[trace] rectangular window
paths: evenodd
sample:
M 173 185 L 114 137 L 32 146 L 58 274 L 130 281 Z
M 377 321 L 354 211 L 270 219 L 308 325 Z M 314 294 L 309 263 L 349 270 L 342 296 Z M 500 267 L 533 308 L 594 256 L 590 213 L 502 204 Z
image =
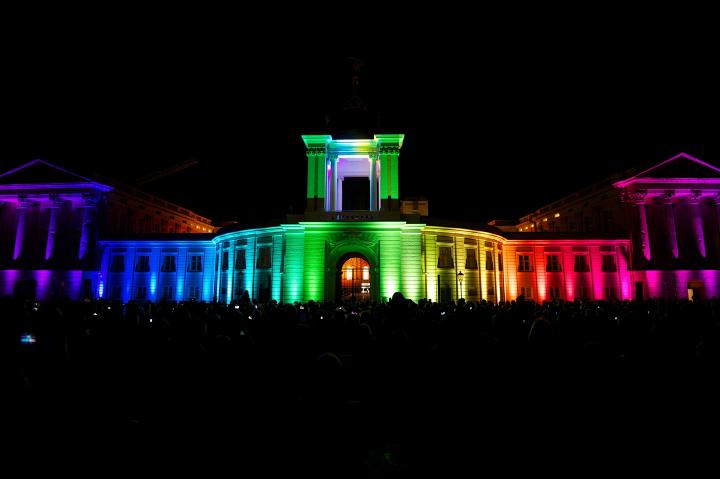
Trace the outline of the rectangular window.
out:
M 161 267 L 161 272 L 176 272 L 176 259 L 175 255 L 167 255 L 163 257 L 163 261 Z
M 191 286 L 189 289 L 189 297 L 192 299 L 196 299 L 200 298 L 200 287 L 198 286 Z
M 615 290 L 615 288 L 611 286 L 609 286 L 605 288 L 605 299 L 608 300 L 616 300 L 617 298 Z
M 556 300 L 561 299 L 560 291 L 560 287 L 549 287 L 548 290 L 549 296 L 551 300 Z
M 137 261 L 135 269 L 136 272 L 148 272 L 150 271 L 149 260 L 149 256 L 147 255 L 142 255 L 137 257 Z
M 173 298 L 173 287 L 171 286 L 163 286 L 162 298 L 166 300 L 172 300 Z
M 147 297 L 147 289 L 145 286 L 141 286 L 136 288 L 136 299 L 146 299 Z
M 227 251 L 223 251 L 222 254 L 222 271 L 227 271 L 229 267 L 229 252 Z
M 244 249 L 238 249 L 236 251 L 235 266 L 235 270 L 242 270 L 246 269 L 246 250 Z
M 547 264 L 546 271 L 549 272 L 560 272 L 562 271 L 558 256 L 556 255 L 548 255 L 547 258 Z
M 530 255 L 518 255 L 518 271 L 521 272 L 528 272 L 532 271 L 532 267 L 530 257 Z
M 499 271 L 503 271 L 503 259 L 502 252 L 498 252 L 498 269 Z
M 244 292 L 245 291 L 245 287 L 244 276 L 242 275 L 238 275 L 236 276 L 235 285 L 235 293 L 237 296 L 241 296 Z
M 271 268 L 271 247 L 264 246 L 258 248 L 258 255 L 256 264 L 256 268 Z
M 532 288 L 530 287 L 520 287 L 520 295 L 524 296 L 527 300 L 528 299 L 532 298 Z
M 485 259 L 486 265 L 486 270 L 493 270 L 494 268 L 493 259 L 493 255 L 492 251 L 486 251 Z
M 202 256 L 200 255 L 191 255 L 188 270 L 190 272 L 201 272 L 202 270 Z
M 120 255 L 116 255 L 112 257 L 112 260 L 110 268 L 110 272 L 124 272 L 124 256 Z
M 111 295 L 111 299 L 114 300 L 120 300 L 121 298 L 121 287 L 117 285 L 116 285 L 112 287 Z
M 452 255 L 452 247 L 440 246 L 438 249 L 438 259 L 437 268 L 454 268 L 454 263 Z
M 590 270 L 586 255 L 575 255 L 574 272 L 589 272 Z
M 577 293 L 579 298 L 585 300 L 589 299 L 588 291 L 588 287 L 582 286 L 581 286 L 577 288 Z
M 466 264 L 464 268 L 474 270 L 478 269 L 477 259 L 476 254 L 476 250 L 473 248 L 466 248 Z
M 615 261 L 615 255 L 602 255 L 602 272 L 617 272 L 617 267 Z

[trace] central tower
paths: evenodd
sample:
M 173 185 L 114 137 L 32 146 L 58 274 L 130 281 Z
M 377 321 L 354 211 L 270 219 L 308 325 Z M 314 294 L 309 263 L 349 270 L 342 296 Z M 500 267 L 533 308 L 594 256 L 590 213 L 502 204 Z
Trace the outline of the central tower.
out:
M 404 134 L 376 134 L 373 139 L 333 140 L 331 135 L 302 135 L 307 149 L 308 167 L 306 212 L 379 211 L 399 211 L 398 168 L 399 151 L 404 139 Z

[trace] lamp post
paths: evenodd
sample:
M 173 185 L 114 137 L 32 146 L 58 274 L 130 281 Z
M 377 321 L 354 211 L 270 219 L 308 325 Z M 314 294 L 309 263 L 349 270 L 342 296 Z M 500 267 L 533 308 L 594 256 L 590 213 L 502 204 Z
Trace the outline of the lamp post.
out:
M 458 299 L 461 299 L 463 296 L 463 282 L 464 274 L 461 270 L 457 273 L 457 277 L 459 284 L 459 292 Z

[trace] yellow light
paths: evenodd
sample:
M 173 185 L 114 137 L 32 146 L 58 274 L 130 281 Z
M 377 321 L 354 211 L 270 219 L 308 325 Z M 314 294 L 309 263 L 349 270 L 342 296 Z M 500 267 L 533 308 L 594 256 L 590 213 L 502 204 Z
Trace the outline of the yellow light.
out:
M 548 220 L 548 218 L 544 218 L 543 221 L 543 222 L 547 222 Z
M 555 213 L 554 216 L 556 218 L 560 217 L 560 213 Z
M 352 280 L 352 269 L 348 268 L 346 271 L 346 280 Z

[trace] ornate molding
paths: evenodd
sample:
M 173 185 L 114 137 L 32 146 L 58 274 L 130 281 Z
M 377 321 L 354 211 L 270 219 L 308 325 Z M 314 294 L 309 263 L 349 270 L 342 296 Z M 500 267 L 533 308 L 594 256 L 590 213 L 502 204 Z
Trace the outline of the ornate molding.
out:
M 307 150 L 306 154 L 309 156 L 313 155 L 318 156 L 325 156 L 327 150 L 323 147 L 308 147 Z
M 399 154 L 399 147 L 391 146 L 382 146 L 378 148 L 378 152 L 381 154 Z
M 30 208 L 38 205 L 38 203 L 39 202 L 28 199 L 26 195 L 20 195 L 18 196 L 17 207 L 20 208 Z
M 329 248 L 332 250 L 342 246 L 348 246 L 355 245 L 372 249 L 376 248 L 378 241 L 376 234 L 367 232 L 357 231 L 346 231 L 339 233 L 335 233 L 329 236 L 327 240 Z
M 631 191 L 623 190 L 621 193 L 621 202 L 628 204 L 644 204 L 647 196 L 647 189 L 636 189 L 638 190 Z
M 703 194 L 702 190 L 698 189 L 693 189 L 688 197 L 688 201 L 692 204 L 699 204 L 702 199 Z
M 666 205 L 671 204 L 673 203 L 673 199 L 675 199 L 675 190 L 671 189 L 668 189 L 663 191 L 663 193 L 660 197 L 661 202 Z

